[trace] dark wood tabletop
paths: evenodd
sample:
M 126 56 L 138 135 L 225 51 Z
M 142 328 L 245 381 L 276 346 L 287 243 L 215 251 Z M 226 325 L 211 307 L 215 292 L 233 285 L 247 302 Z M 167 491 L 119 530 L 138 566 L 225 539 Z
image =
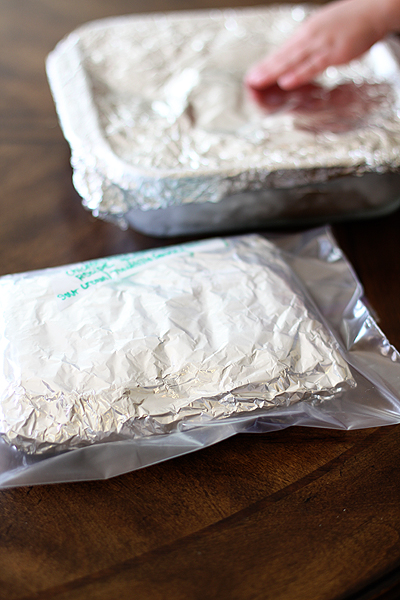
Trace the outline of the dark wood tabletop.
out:
M 0 490 L 0 598 L 6 600 L 177 599 L 367 600 L 400 598 L 400 424 L 385 427 L 351 431 L 295 427 L 268 434 L 241 434 L 203 450 L 109 480 L 25 487 Z M 243 5 L 247 2 L 220 0 L 170 0 L 0 0 L 0 274 L 20 272 L 164 245 L 166 240 L 153 238 L 95 219 L 83 206 L 72 185 L 69 148 L 59 126 L 44 69 L 45 57 L 65 34 L 84 22 L 103 17 L 132 13 Z M 334 225 L 334 232 L 360 278 L 381 327 L 393 345 L 400 349 L 400 211 L 384 218 Z

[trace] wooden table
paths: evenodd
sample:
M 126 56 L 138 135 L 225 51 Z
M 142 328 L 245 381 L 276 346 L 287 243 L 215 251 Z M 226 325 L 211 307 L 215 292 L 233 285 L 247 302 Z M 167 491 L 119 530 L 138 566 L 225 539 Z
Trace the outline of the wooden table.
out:
M 278 433 L 238 436 L 193 454 L 106 481 L 17 488 L 0 491 L 0 598 L 5 600 L 38 599 L 128 599 L 183 599 L 361 600 L 400 598 L 400 425 L 346 432 L 296 427 Z M 165 243 L 94 219 L 82 206 L 72 186 L 68 148 L 58 124 L 44 70 L 45 57 L 59 39 L 83 22 L 112 15 L 159 10 L 215 7 L 214 0 L 172 1 L 88 0 L 1 0 L 0 5 L 0 137 L 0 274 L 42 268 L 155 246 Z M 366 294 L 391 342 L 400 349 L 400 212 L 385 218 L 336 226 L 334 231 L 365 286 Z M 239 3 L 222 0 L 219 6 L 232 6 Z

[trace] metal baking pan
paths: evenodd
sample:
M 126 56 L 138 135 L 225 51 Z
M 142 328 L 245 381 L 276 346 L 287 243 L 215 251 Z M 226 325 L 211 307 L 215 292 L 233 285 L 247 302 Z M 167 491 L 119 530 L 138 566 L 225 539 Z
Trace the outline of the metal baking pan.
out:
M 47 59 L 47 72 L 62 128 L 71 148 L 74 182 L 85 206 L 98 216 L 152 235 L 169 236 L 374 216 L 387 213 L 399 207 L 400 124 L 398 43 L 394 38 L 380 42 L 361 58 L 341 67 L 330 67 L 311 85 L 291 93 L 272 88 L 257 97 L 244 88 L 243 77 L 249 66 L 284 41 L 312 9 L 305 5 L 282 5 L 263 8 L 216 10 L 120 17 L 93 22 L 83 26 L 61 41 Z

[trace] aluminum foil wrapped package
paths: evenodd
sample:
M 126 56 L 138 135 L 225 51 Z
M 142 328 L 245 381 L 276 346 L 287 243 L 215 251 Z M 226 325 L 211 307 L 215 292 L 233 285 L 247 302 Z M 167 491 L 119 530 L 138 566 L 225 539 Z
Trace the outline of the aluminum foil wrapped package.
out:
M 262 8 L 220 10 L 119 17 L 86 24 L 61 41 L 47 59 L 47 71 L 62 129 L 71 146 L 74 182 L 85 206 L 98 216 L 159 236 L 222 231 L 309 220 L 374 215 L 391 211 L 399 205 L 399 154 L 400 140 L 398 43 L 393 39 L 378 43 L 360 59 L 342 67 L 331 67 L 313 84 L 289 93 L 273 87 L 260 94 L 249 93 L 242 81 L 250 65 L 278 47 L 313 10 L 306 5 L 281 5 Z
M 40 273 L 8 277 L 1 281 L 3 342 L 5 346 L 3 369 L 5 382 L 0 396 L 2 409 L 0 432 L 6 441 L 28 452 L 39 452 L 53 448 L 69 448 L 103 440 L 165 433 L 178 422 L 198 423 L 207 418 L 223 418 L 230 415 L 307 400 L 330 398 L 354 382 L 348 367 L 339 352 L 337 344 L 313 311 L 291 271 L 275 248 L 262 237 L 253 236 L 233 239 L 215 240 L 132 255 L 109 258 Z
M 107 477 L 198 449 L 241 431 L 267 431 L 295 424 L 349 428 L 391 423 L 400 420 L 399 355 L 376 326 L 360 298 L 361 287 L 327 230 L 269 240 L 256 234 L 194 242 L 0 278 L 0 486 Z

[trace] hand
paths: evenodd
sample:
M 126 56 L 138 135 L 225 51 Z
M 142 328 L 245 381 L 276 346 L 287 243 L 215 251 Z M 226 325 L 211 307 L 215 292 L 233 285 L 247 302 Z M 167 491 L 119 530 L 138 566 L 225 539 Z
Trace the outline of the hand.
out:
M 282 47 L 251 68 L 245 79 L 247 86 L 257 89 L 263 89 L 276 82 L 284 90 L 290 90 L 307 83 L 329 66 L 343 64 L 361 55 L 390 31 L 395 29 L 400 19 L 400 0 L 338 0 L 319 9 L 305 21 Z

